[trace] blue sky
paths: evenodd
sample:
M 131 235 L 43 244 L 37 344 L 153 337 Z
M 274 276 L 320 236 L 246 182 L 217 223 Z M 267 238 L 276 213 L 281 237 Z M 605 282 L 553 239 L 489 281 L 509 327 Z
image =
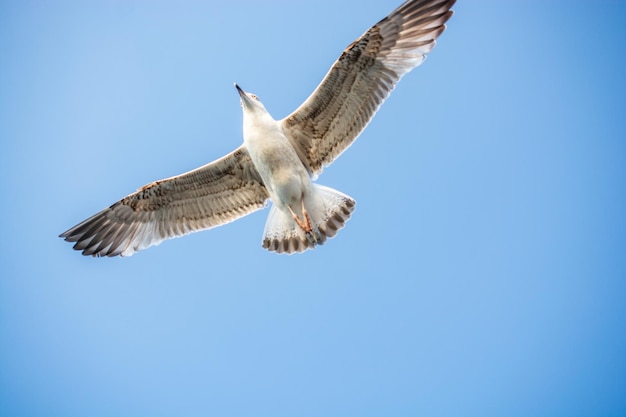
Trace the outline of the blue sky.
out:
M 285 117 L 309 95 L 345 46 L 401 2 L 324 1 L 250 2 L 0 1 L 0 184 L 2 195 L 0 270 L 0 414 L 15 416 L 611 416 L 626 415 L 626 219 L 626 154 L 625 1 L 461 1 L 428 61 L 405 77 L 358 141 L 319 177 L 319 182 L 355 197 L 358 207 L 346 228 L 321 248 L 300 255 L 280 256 L 264 251 L 259 244 L 268 209 L 222 227 L 166 242 L 129 258 L 95 259 L 82 256 L 56 235 L 148 182 L 187 171 L 224 155 L 241 143 L 241 110 L 233 82 L 258 95 L 275 118 Z

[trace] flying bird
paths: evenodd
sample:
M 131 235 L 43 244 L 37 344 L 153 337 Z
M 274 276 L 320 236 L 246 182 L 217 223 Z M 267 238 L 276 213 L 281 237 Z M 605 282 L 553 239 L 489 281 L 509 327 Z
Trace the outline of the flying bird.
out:
M 128 256 L 168 239 L 225 224 L 265 207 L 268 200 L 272 202 L 261 245 L 270 251 L 289 254 L 313 248 L 332 237 L 343 227 L 355 208 L 355 201 L 343 193 L 313 182 L 321 172 L 355 141 L 404 74 L 421 64 L 435 45 L 437 37 L 445 30 L 455 0 L 408 0 L 350 44 L 332 66 L 320 84 L 302 105 L 284 119 L 275 120 L 255 95 L 244 91 L 235 83 L 243 113 L 243 144 L 226 156 L 187 173 L 150 183 L 68 230 L 60 235 L 84 255 L 101 256 Z

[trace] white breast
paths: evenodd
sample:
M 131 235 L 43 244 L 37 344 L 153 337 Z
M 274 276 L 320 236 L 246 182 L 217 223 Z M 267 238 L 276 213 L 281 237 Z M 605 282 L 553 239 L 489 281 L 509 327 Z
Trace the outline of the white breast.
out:
M 244 143 L 253 162 L 269 192 L 274 203 L 280 206 L 287 205 L 291 206 L 302 201 L 303 197 L 310 193 L 311 181 L 307 171 L 292 145 L 283 132 L 281 125 L 276 121 L 265 111 L 255 111 L 244 114 L 244 122 L 243 129 Z

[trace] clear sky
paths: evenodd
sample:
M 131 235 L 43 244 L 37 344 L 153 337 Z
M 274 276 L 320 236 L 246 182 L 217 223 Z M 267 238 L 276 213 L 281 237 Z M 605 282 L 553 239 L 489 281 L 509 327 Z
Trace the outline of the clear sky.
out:
M 295 109 L 312 91 L 344 48 L 401 1 L 156 1 L 27 1 L 0 1 L 0 183 L 2 199 L 0 269 L 0 415 L 5 416 L 607 416 L 626 415 L 626 76 L 626 1 L 460 1 L 446 31 L 425 63 L 404 78 L 361 137 L 317 181 L 355 197 L 358 207 L 344 230 L 322 247 L 301 255 L 280 256 L 262 250 L 260 241 L 268 209 L 225 226 L 167 242 L 129 258 L 99 259 L 83 257 L 56 235 L 149 182 L 187 171 L 222 156 L 241 144 L 241 110 L 233 82 L 258 95 L 276 119 Z

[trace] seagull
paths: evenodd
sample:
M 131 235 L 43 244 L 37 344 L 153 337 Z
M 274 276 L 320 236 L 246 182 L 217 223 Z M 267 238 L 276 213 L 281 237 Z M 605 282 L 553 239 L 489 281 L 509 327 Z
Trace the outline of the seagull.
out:
M 292 113 L 282 120 L 275 120 L 257 97 L 235 84 L 243 112 L 243 144 L 227 155 L 199 168 L 180 175 L 150 183 L 58 236 L 69 242 L 75 242 L 73 248 L 87 255 L 99 257 L 128 256 L 168 239 L 226 224 L 262 208 L 272 201 L 261 244 L 268 251 L 290 254 L 301 252 L 323 244 L 345 226 L 355 207 L 355 200 L 345 194 L 314 182 L 325 167 L 329 165 L 354 142 L 402 77 L 423 62 L 446 27 L 455 0 L 408 0 L 366 32 L 346 48 L 311 95 Z

